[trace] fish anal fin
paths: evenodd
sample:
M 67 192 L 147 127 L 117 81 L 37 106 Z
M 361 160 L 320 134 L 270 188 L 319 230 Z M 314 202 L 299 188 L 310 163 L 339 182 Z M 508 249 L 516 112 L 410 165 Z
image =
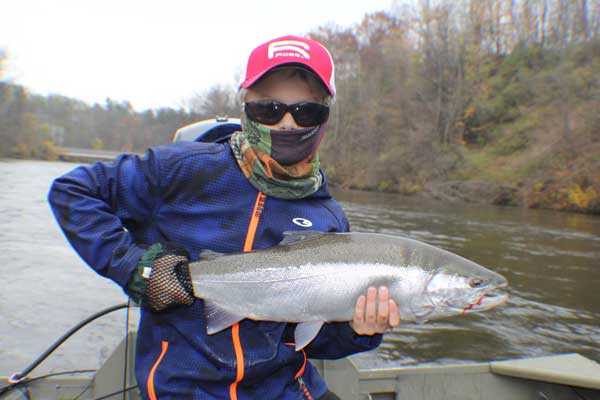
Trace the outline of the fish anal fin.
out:
M 326 233 L 312 230 L 304 230 L 302 231 L 287 231 L 283 232 L 284 237 L 278 245 L 285 245 L 289 246 L 303 242 L 307 240 L 310 240 L 322 237 Z
M 204 304 L 206 321 L 207 323 L 207 333 L 210 335 L 217 333 L 231 326 L 245 318 L 246 317 L 237 315 L 225 310 L 213 302 L 205 301 Z
M 296 327 L 294 335 L 295 335 L 295 348 L 297 352 L 302 349 L 307 345 L 317 336 L 323 325 L 325 321 L 312 321 L 310 322 L 305 322 L 299 323 Z

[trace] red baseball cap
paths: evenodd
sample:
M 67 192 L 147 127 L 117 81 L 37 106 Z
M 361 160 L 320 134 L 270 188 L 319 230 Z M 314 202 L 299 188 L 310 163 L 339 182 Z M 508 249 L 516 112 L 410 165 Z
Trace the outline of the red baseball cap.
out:
M 297 36 L 289 35 L 270 40 L 256 47 L 251 53 L 248 59 L 245 78 L 240 85 L 240 88 L 248 88 L 273 68 L 288 64 L 294 64 L 308 69 L 314 73 L 322 82 L 332 97 L 335 97 L 334 68 L 333 60 L 328 50 L 319 42 L 315 40 Z

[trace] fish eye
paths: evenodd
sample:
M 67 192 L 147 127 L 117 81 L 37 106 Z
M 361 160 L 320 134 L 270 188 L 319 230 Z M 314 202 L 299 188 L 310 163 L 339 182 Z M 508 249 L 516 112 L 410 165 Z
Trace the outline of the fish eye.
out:
M 483 286 L 484 282 L 484 280 L 483 279 L 475 278 L 471 278 L 468 283 L 470 287 L 475 288 L 477 288 Z

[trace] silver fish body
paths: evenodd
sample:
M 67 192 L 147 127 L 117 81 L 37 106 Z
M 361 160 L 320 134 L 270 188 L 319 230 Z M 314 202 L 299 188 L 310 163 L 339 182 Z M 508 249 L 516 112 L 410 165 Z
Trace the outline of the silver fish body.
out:
M 288 232 L 281 244 L 271 248 L 247 253 L 213 257 L 190 264 L 195 295 L 205 301 L 209 334 L 217 332 L 244 318 L 259 320 L 300 322 L 301 337 L 296 338 L 297 347 L 306 345 L 318 331 L 324 321 L 352 321 L 357 298 L 371 287 L 388 286 L 391 296 L 398 305 L 402 321 L 422 321 L 492 308 L 506 300 L 506 296 L 492 294 L 495 290 L 506 286 L 506 280 L 501 276 L 475 263 L 450 252 L 409 238 L 371 233 L 342 233 Z

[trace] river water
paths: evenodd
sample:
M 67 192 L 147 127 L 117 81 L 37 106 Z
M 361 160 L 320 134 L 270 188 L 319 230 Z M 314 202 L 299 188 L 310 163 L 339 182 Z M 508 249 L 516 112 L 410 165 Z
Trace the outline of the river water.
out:
M 445 204 L 395 195 L 339 191 L 334 194 L 342 202 L 354 230 L 410 236 L 467 257 L 504 275 L 510 282 L 510 300 L 504 307 L 488 312 L 418 325 L 406 324 L 387 334 L 379 350 L 359 357 L 366 363 L 379 366 L 437 362 L 464 362 L 577 352 L 600 362 L 600 217 L 544 211 L 474 205 Z M 20 370 L 63 333 L 82 319 L 103 308 L 127 300 L 116 285 L 98 276 L 81 261 L 67 243 L 55 222 L 46 201 L 46 194 L 52 179 L 73 168 L 76 164 L 56 162 L 0 160 L 0 283 L 0 376 Z M 70 369 L 97 368 L 123 336 L 125 329 L 125 311 L 120 311 L 99 320 L 85 328 L 33 373 Z

